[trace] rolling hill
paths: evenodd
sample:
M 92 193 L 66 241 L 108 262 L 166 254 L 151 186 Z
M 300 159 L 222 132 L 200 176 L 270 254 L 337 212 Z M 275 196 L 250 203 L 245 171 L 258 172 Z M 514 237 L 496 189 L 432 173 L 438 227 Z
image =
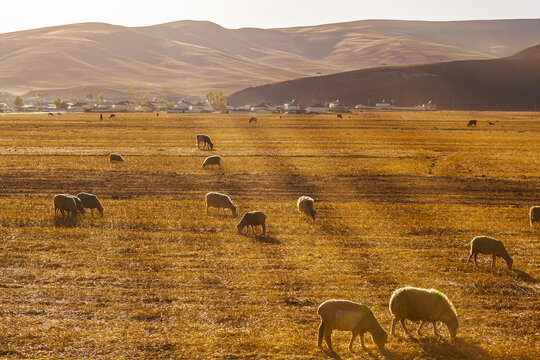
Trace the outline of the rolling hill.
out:
M 0 34 L 0 90 L 21 93 L 32 90 L 52 90 L 66 94 L 67 89 L 84 87 L 103 88 L 120 91 L 155 91 L 196 95 L 219 89 L 229 92 L 256 85 L 319 74 L 323 75 L 378 66 L 396 66 L 454 60 L 489 59 L 508 55 L 539 42 L 540 19 L 522 20 L 438 22 L 371 20 L 303 27 L 272 29 L 245 28 L 241 29 L 227 29 L 210 22 L 182 21 L 146 27 L 131 28 L 101 23 L 83 23 Z
M 533 110 L 540 105 L 540 44 L 505 58 L 486 60 L 455 61 L 413 66 L 389 67 L 381 67 L 341 73 L 325 76 L 303 78 L 299 79 L 249 88 L 230 95 L 229 102 L 237 105 L 263 102 L 282 103 L 291 99 L 297 99 L 301 104 L 308 105 L 323 101 L 338 99 L 349 105 L 366 104 L 371 100 L 371 104 L 384 99 L 393 100 L 396 105 L 410 106 L 424 103 L 431 100 L 443 109 L 478 110 Z

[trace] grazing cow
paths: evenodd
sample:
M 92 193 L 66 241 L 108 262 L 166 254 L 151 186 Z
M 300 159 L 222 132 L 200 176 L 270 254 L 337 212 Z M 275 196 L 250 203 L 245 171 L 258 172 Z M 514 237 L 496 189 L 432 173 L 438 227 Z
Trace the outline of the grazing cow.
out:
M 206 149 L 206 145 L 208 144 L 210 149 L 213 149 L 213 144 L 211 141 L 210 137 L 207 135 L 202 134 L 198 134 L 196 138 L 197 140 L 197 146 L 200 150 L 200 143 L 203 142 L 203 149 Z
M 495 125 L 495 123 L 493 122 L 489 122 L 489 125 Z
M 338 118 L 342 118 L 342 115 L 338 114 L 337 117 Z
M 54 114 L 52 113 L 48 113 L 48 116 L 54 117 Z
M 116 118 L 116 115 L 115 114 L 111 114 L 109 117 L 109 119 Z
M 257 122 L 257 118 L 256 117 L 252 117 L 249 119 L 249 123 L 256 123 Z
M 104 115 L 100 114 L 100 120 L 103 120 L 103 116 Z
M 477 125 L 477 120 L 471 120 L 469 121 L 467 126 L 470 127 L 474 126 L 475 128 Z

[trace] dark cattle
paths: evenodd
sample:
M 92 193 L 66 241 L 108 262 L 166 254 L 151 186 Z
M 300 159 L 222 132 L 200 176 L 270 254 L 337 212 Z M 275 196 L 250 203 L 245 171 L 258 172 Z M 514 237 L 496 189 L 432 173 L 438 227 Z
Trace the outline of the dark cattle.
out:
M 469 121 L 467 126 L 470 127 L 474 126 L 475 128 L 477 125 L 477 120 L 471 120 Z
M 59 111 L 57 114 L 58 116 L 62 116 L 62 115 Z
M 52 113 L 48 113 L 48 116 L 54 117 L 54 114 Z
M 337 117 L 338 118 L 342 118 L 342 115 L 338 114 Z
M 256 123 L 257 122 L 257 118 L 256 117 L 252 117 L 249 119 L 249 123 Z
M 159 117 L 159 112 L 156 112 L 156 116 Z
M 100 120 L 103 120 L 103 116 L 104 115 L 100 114 Z
M 495 125 L 495 123 L 493 122 L 489 122 L 489 125 Z
M 116 115 L 115 114 L 111 114 L 109 117 L 109 119 L 116 118 Z

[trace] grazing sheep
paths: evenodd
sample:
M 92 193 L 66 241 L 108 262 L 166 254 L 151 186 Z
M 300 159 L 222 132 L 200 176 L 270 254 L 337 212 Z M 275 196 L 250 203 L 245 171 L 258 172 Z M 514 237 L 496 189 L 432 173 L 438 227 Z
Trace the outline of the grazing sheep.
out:
M 251 212 L 246 212 L 243 216 L 240 221 L 236 226 L 239 233 L 241 233 L 245 226 L 247 228 L 246 232 L 248 232 L 250 225 L 254 235 L 255 233 L 254 226 L 262 226 L 261 235 L 266 235 L 266 224 L 265 226 L 266 214 L 261 211 L 253 211 Z
M 109 157 L 111 162 L 115 161 L 122 162 L 124 161 L 123 157 L 119 154 L 113 153 L 112 155 L 111 153 Z
M 342 115 L 338 114 L 337 117 L 338 118 L 343 118 Z
M 81 215 L 85 214 L 84 206 L 83 206 L 82 202 L 79 197 L 75 196 L 73 197 L 76 203 L 77 210 Z
M 360 335 L 362 349 L 366 349 L 364 341 L 364 336 L 365 332 L 369 332 L 378 348 L 382 351 L 387 340 L 388 336 L 387 332 L 381 327 L 370 308 L 365 305 L 345 300 L 327 300 L 318 307 L 317 312 L 321 318 L 318 335 L 318 346 L 322 348 L 322 341 L 324 337 L 330 351 L 335 354 L 334 350 L 331 343 L 331 335 L 333 330 L 348 331 L 352 331 L 352 335 L 348 348 L 350 352 L 353 352 L 353 343 L 357 335 Z
M 532 206 L 530 209 L 529 215 L 530 221 L 530 226 L 533 227 L 534 227 L 534 223 L 540 223 L 540 206 Z
M 211 141 L 210 137 L 207 135 L 202 134 L 198 134 L 196 138 L 197 138 L 197 146 L 200 150 L 200 143 L 203 142 L 203 149 L 206 149 L 206 145 L 208 144 L 211 150 L 212 149 L 213 149 L 214 144 Z
M 59 194 L 54 196 L 53 200 L 55 217 L 57 216 L 57 212 L 60 211 L 63 217 L 65 216 L 64 211 L 65 211 L 75 219 L 77 212 L 77 204 L 75 199 L 71 195 L 65 194 Z
M 77 199 L 78 197 L 81 201 L 84 208 L 91 209 L 92 216 L 94 215 L 93 213 L 94 209 L 97 209 L 103 217 L 104 209 L 98 198 L 94 195 L 89 193 L 81 192 L 81 193 L 77 194 Z
M 442 293 L 434 289 L 426 289 L 410 287 L 406 287 L 395 290 L 392 295 L 389 304 L 389 308 L 394 317 L 391 326 L 391 334 L 395 336 L 395 328 L 396 322 L 400 322 L 403 329 L 407 334 L 411 334 L 405 325 L 405 319 L 413 321 L 422 321 L 417 331 L 418 335 L 425 322 L 432 322 L 435 335 L 440 338 L 436 325 L 438 321 L 443 322 L 449 329 L 451 340 L 454 340 L 458 329 L 458 319 L 454 307 L 448 298 Z
M 204 169 L 208 166 L 214 165 L 218 165 L 220 169 L 221 167 L 220 163 L 221 161 L 221 157 L 218 155 L 212 155 L 214 156 L 210 156 L 205 159 L 202 165 L 203 170 Z
M 508 269 L 512 269 L 513 259 L 509 255 L 503 243 L 499 240 L 494 239 L 490 237 L 484 236 L 476 236 L 471 242 L 470 255 L 467 261 L 467 265 L 474 255 L 474 262 L 477 267 L 477 253 L 488 255 L 492 255 L 492 268 L 495 268 L 496 257 L 500 257 L 506 262 Z
M 48 115 L 48 116 L 53 117 L 54 117 L 54 114 L 49 112 Z
M 233 217 L 237 217 L 236 209 L 238 208 L 232 203 L 231 199 L 227 195 L 215 192 L 210 192 L 205 195 L 206 208 L 206 212 L 208 216 L 210 206 L 218 209 L 217 214 L 221 208 L 230 209 Z
M 470 127 L 474 126 L 475 128 L 477 125 L 477 120 L 471 120 L 469 121 L 467 126 Z
M 257 118 L 256 117 L 252 117 L 249 119 L 249 123 L 256 123 L 257 122 Z
M 489 125 L 495 125 L 495 123 L 493 122 L 488 122 Z
M 58 112 L 57 113 L 58 116 L 62 116 L 62 113 Z
M 305 196 L 300 196 L 297 202 L 297 206 L 299 213 L 300 211 L 301 216 L 304 215 L 312 217 L 313 221 L 315 218 L 316 213 L 314 209 L 314 201 L 311 197 Z
M 111 114 L 109 117 L 109 119 L 117 118 L 116 117 L 116 115 L 115 114 Z

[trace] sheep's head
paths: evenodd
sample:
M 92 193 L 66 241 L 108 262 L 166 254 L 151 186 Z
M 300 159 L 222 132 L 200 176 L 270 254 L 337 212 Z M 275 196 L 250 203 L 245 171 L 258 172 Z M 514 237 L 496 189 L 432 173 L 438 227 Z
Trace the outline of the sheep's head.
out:
M 505 260 L 506 263 L 509 270 L 512 270 L 512 266 L 514 261 L 513 262 L 513 258 L 511 258 L 508 254 L 507 257 Z
M 457 316 L 453 315 L 446 322 L 447 327 L 448 327 L 451 338 L 451 341 L 454 341 L 457 334 L 458 326 L 458 320 Z
M 209 145 L 212 150 L 213 150 L 213 143 L 210 142 Z
M 312 213 L 310 214 L 313 220 L 315 220 L 316 216 L 316 211 L 314 209 L 310 212 Z
M 233 217 L 236 217 L 237 215 L 237 206 L 232 205 L 234 206 L 231 208 L 231 209 Z
M 383 350 L 386 342 L 387 342 L 388 336 L 387 332 L 384 330 L 377 336 L 373 336 L 373 339 L 375 343 L 381 352 Z

